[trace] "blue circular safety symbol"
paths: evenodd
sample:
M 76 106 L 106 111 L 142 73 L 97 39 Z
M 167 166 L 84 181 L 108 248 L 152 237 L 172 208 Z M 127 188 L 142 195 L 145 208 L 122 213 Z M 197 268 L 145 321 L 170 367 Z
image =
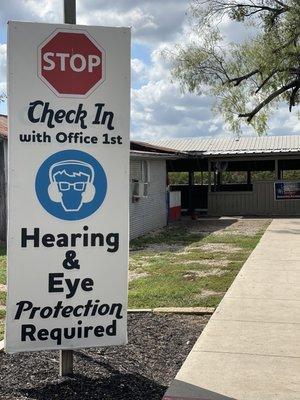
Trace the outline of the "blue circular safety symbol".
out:
M 102 204 L 105 198 L 107 190 L 107 179 L 104 170 L 98 161 L 86 152 L 75 150 L 64 150 L 56 153 L 47 158 L 40 167 L 36 175 L 35 186 L 36 194 L 39 201 L 45 210 L 52 215 L 60 219 L 67 220 L 80 220 L 88 217 L 94 213 Z

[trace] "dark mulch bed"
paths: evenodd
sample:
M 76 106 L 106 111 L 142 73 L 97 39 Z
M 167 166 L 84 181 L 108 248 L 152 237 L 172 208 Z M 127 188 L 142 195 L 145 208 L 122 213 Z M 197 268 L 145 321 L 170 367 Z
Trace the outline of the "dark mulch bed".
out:
M 58 351 L 48 352 L 25 353 L 13 355 L 0 354 L 0 400 L 19 399 L 54 400 L 91 400 L 95 399 L 124 400 L 160 400 L 169 384 L 176 374 L 208 320 L 208 317 L 181 315 L 130 314 L 128 322 L 129 338 L 129 344 L 125 346 L 87 349 L 74 352 L 74 376 L 70 378 L 58 378 Z

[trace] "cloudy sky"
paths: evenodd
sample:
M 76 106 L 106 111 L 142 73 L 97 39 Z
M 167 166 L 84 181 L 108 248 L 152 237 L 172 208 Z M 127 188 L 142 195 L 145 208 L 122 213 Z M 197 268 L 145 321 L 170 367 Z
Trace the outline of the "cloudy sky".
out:
M 213 115 L 210 109 L 213 100 L 206 96 L 199 96 L 188 94 L 183 94 L 176 83 L 170 81 L 169 66 L 161 53 L 166 47 L 172 49 L 175 44 L 187 40 L 189 29 L 189 20 L 187 16 L 189 0 L 77 0 L 77 23 L 87 25 L 132 26 L 132 108 L 131 127 L 132 137 L 136 139 L 147 140 L 170 137 L 188 137 L 233 135 L 226 130 L 220 116 Z M 0 36 L 0 92 L 6 89 L 6 21 L 11 20 L 57 23 L 63 22 L 63 0 L 11 0 L 1 1 L 0 12 L 1 25 Z M 269 134 L 300 134 L 300 123 L 295 113 L 290 115 L 286 107 L 280 107 L 270 122 Z M 242 25 L 227 20 L 222 22 L 221 27 L 228 40 L 239 40 L 249 34 Z M 6 113 L 6 103 L 1 103 L 0 108 L 0 113 Z M 254 134 L 252 131 L 245 129 L 244 134 Z

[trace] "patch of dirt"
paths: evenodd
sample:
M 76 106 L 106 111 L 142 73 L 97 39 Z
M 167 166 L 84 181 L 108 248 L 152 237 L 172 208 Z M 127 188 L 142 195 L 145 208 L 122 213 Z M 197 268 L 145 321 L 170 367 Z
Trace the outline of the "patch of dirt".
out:
M 7 290 L 7 286 L 3 284 L 0 284 L 0 292 L 6 292 Z
M 231 225 L 222 230 L 217 231 L 216 230 L 215 235 L 220 235 L 233 234 L 238 235 L 253 236 L 257 234 L 259 234 L 266 224 L 271 222 L 271 220 L 267 219 L 239 219 Z
M 201 296 L 203 297 L 216 296 L 223 296 L 227 293 L 226 292 L 218 291 L 208 290 L 204 290 L 201 292 Z
M 174 224 L 174 226 L 178 225 L 179 226 L 183 226 L 191 232 L 198 233 L 209 233 L 213 232 L 217 230 L 223 229 L 233 224 L 238 218 L 233 218 L 203 217 L 199 217 L 195 220 L 191 220 L 190 216 L 186 216 L 181 218 L 181 220 Z
M 130 257 L 129 264 L 131 269 L 142 268 L 148 267 L 152 264 L 146 260 L 151 259 L 152 259 L 152 255 L 150 258 L 150 256 L 148 257 L 144 257 L 137 260 L 131 259 Z
M 214 253 L 234 253 L 242 250 L 241 248 L 233 245 L 222 243 L 208 243 L 195 247 L 190 247 L 190 249 L 196 249 Z
M 166 252 L 176 252 L 185 248 L 185 246 L 178 244 L 172 244 L 172 245 L 165 243 L 158 243 L 156 244 L 150 244 L 148 245 L 146 250 L 150 252 L 159 252 L 157 253 Z
M 225 229 L 227 224 L 225 223 L 227 222 L 221 222 L 221 220 L 213 220 L 209 219 L 207 220 L 200 220 L 196 221 L 190 225 L 189 233 L 192 234 L 201 234 L 206 236 L 207 235 L 214 232 Z
M 59 366 L 58 359 L 58 351 L 23 353 L 12 355 L 0 353 L 0 368 L 1 372 L 0 395 L 0 400 L 46 400 L 101 400 L 161 400 L 169 384 L 175 376 L 209 319 L 207 316 L 182 315 L 128 314 L 129 343 L 125 346 L 86 349 L 74 351 L 74 377 L 59 378 L 58 373 Z
M 130 282 L 135 280 L 138 279 L 146 277 L 149 275 L 147 272 L 140 272 L 129 270 L 128 281 Z
M 203 271 L 191 270 L 187 271 L 183 276 L 184 279 L 189 281 L 193 281 L 199 278 L 211 276 L 221 276 L 223 275 L 228 271 L 224 270 L 226 271 L 217 268 L 213 268 L 213 269 L 207 271 Z
M 190 264 L 202 266 L 221 267 L 227 267 L 229 263 L 229 261 L 227 260 L 221 260 L 205 259 L 202 259 L 198 260 L 189 260 L 177 262 L 175 263 L 185 265 L 190 265 Z
M 210 290 L 202 290 L 200 294 L 197 294 L 193 297 L 196 299 L 202 299 L 207 297 L 216 296 L 224 296 L 226 292 L 221 292 Z
M 186 255 L 191 252 L 189 251 L 190 247 L 188 246 L 186 247 L 185 247 L 183 251 L 178 252 L 175 254 L 180 256 L 181 255 Z
M 260 218 L 255 218 L 225 217 L 217 219 L 213 218 L 199 218 L 198 220 L 192 221 L 188 217 L 184 217 L 181 221 L 177 223 L 180 226 L 185 226 L 189 234 L 198 234 L 204 236 L 212 233 L 218 235 L 230 234 L 245 235 L 249 235 L 249 236 L 258 234 L 264 228 L 265 224 L 270 223 L 272 219 Z

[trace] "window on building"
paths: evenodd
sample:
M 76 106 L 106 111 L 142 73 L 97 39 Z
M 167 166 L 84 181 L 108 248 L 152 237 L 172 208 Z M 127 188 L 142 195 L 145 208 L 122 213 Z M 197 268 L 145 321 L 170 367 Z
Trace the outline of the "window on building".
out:
M 145 160 L 142 160 L 141 163 L 141 181 L 145 183 L 148 183 L 149 181 L 149 162 Z
M 188 184 L 188 172 L 169 172 L 168 174 L 169 180 L 169 184 L 172 185 L 183 185 Z
M 275 173 L 274 171 L 253 171 L 251 174 L 252 183 L 253 182 L 270 181 L 274 181 Z
M 252 191 L 253 187 L 251 181 L 251 173 L 246 171 L 226 171 L 226 164 L 223 170 L 220 168 L 214 168 L 213 180 L 212 191 L 216 192 L 220 192 L 224 191 L 228 192 L 239 191 Z
M 149 193 L 150 170 L 149 162 L 145 160 L 140 160 L 142 161 L 139 161 L 131 180 L 132 184 L 132 195 L 135 202 L 138 198 L 143 198 L 148 197 Z
M 283 180 L 292 181 L 300 181 L 300 170 L 283 170 L 282 173 L 282 178 Z
M 247 172 L 245 171 L 224 171 L 222 174 L 222 184 L 246 184 L 247 182 Z
M 209 172 L 207 171 L 199 171 L 194 173 L 194 181 L 196 185 L 207 185 L 209 181 Z

